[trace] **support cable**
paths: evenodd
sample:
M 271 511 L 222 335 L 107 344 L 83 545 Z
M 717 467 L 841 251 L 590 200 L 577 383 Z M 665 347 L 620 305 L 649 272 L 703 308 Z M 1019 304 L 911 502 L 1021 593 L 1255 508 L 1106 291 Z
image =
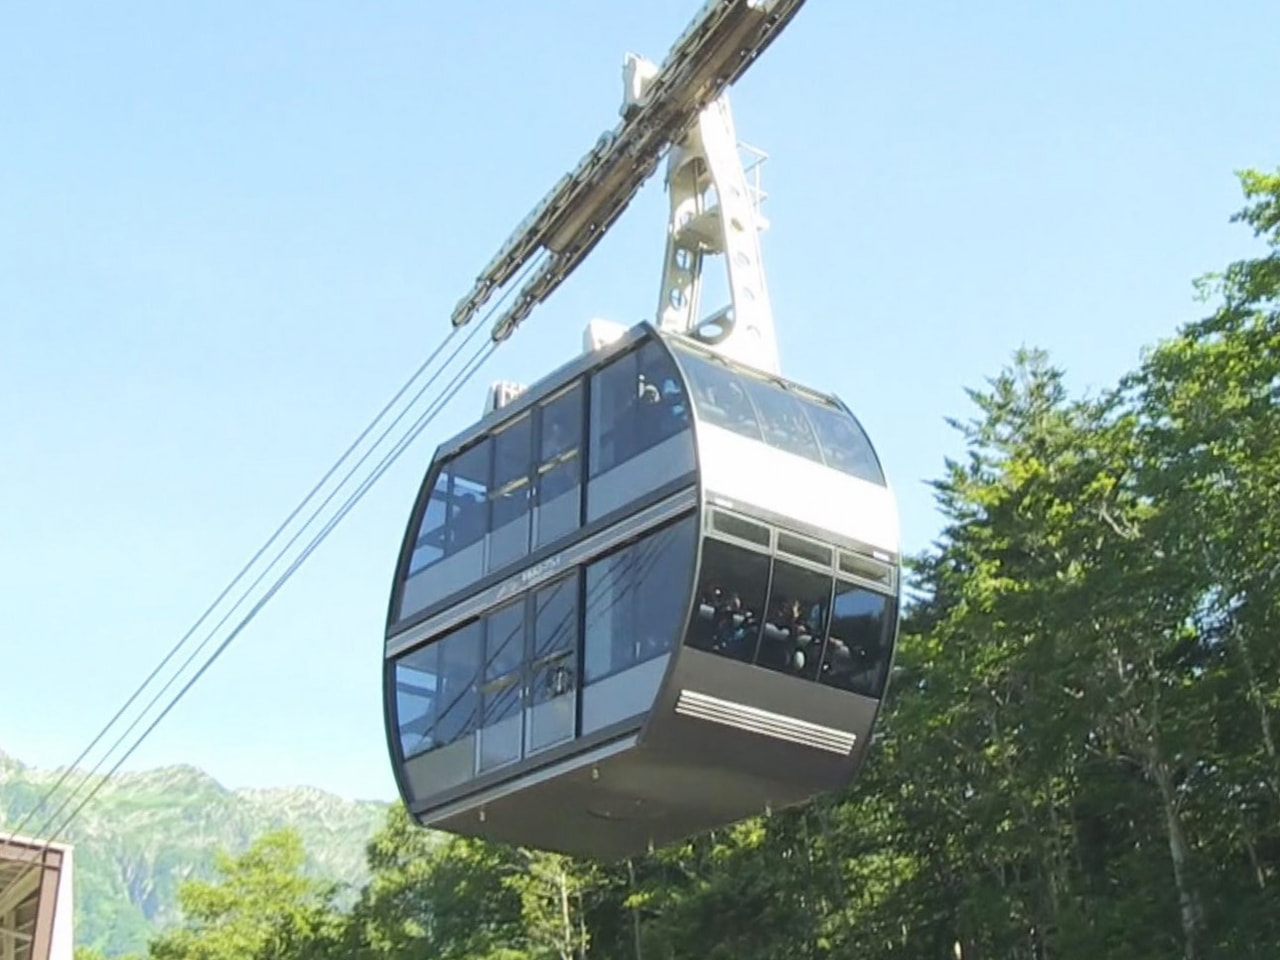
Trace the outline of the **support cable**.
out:
M 461 328 L 454 328 L 442 341 L 355 439 L 257 551 L 241 568 L 180 639 L 166 654 L 46 792 L 38 803 L 32 808 L 9 834 L 9 841 L 16 837 L 46 805 L 50 796 L 58 792 L 91 752 L 120 720 L 166 666 L 179 652 L 260 559 L 358 447 L 422 374 L 436 359 Z
M 61 834 L 186 694 L 328 536 L 434 418 L 489 358 L 498 346 L 495 342 L 487 342 L 480 347 L 463 368 L 456 374 L 439 399 L 419 417 L 410 431 L 384 456 L 375 469 L 347 499 L 339 510 L 312 539 L 303 551 L 277 579 L 162 710 L 55 830 L 54 835 Z
M 47 830 L 184 671 L 338 493 L 486 325 L 482 322 L 476 325 L 410 400 L 282 548 L 155 695 L 91 770 L 86 772 L 66 800 L 45 819 L 38 833 L 51 838 L 60 835 L 150 733 L 301 565 L 496 350 L 497 344 L 490 341 L 480 347 L 385 456 L 295 560 L 192 677 L 51 835 Z M 455 326 L 322 477 L 137 688 L 9 835 L 12 840 L 48 805 L 51 798 L 66 784 L 86 757 L 97 746 L 235 588 L 381 422 L 445 350 L 460 329 Z M 487 312 L 485 319 L 498 310 L 517 285 L 513 284 Z M 531 261 L 521 273 L 523 277 L 537 267 Z

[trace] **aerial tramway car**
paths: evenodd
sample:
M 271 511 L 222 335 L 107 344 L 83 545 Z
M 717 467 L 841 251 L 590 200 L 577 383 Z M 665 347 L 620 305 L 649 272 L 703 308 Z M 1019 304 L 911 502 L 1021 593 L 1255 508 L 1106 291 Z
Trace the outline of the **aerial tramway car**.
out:
M 438 447 L 411 515 L 395 577 L 387 626 L 385 686 L 389 746 L 402 798 L 417 821 L 448 831 L 580 855 L 619 858 L 846 786 L 864 761 L 887 682 L 897 630 L 900 574 L 896 507 L 877 456 L 858 420 L 836 397 L 780 375 L 758 241 L 760 193 L 747 179 L 724 95 L 703 103 L 667 84 L 664 94 L 696 117 L 672 148 L 668 175 L 671 215 L 658 321 L 625 331 L 593 322 L 581 355 L 522 392 L 496 386 L 483 420 Z M 696 320 L 704 257 L 724 255 L 732 304 L 708 320 Z M 655 104 L 644 96 L 661 72 L 632 59 L 623 135 Z M 723 0 L 702 13 L 750 12 L 779 5 Z

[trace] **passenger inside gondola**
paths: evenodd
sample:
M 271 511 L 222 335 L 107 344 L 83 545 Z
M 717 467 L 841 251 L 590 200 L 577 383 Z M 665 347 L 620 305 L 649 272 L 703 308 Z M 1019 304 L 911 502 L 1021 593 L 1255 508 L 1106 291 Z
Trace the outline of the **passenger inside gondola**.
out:
M 838 582 L 830 637 L 828 641 L 819 678 L 822 682 L 868 696 L 880 696 L 887 678 L 888 661 L 892 638 L 891 599 L 849 583 Z
M 450 547 L 448 551 L 451 555 L 480 540 L 484 535 L 487 525 L 487 499 L 478 494 L 467 492 L 455 497 L 455 516 L 451 525 Z
M 669 357 L 658 351 L 641 350 L 640 369 L 637 376 L 638 405 L 637 410 L 639 432 L 642 438 L 639 447 L 646 449 L 688 428 L 688 412 L 674 367 Z

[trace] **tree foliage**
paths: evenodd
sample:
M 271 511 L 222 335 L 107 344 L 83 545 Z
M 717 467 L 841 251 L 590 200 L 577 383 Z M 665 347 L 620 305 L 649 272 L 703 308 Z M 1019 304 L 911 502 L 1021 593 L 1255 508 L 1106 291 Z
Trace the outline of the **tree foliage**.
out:
M 639 860 L 606 866 L 416 830 L 398 808 L 368 849 L 373 879 L 345 913 L 299 874 L 300 850 L 285 837 L 268 838 L 238 861 L 226 862 L 219 882 L 190 884 L 182 895 L 189 925 L 155 941 L 156 960 L 322 956 L 327 949 L 365 960 L 477 960 L 870 958 L 954 957 L 958 960 L 1080 958 L 1131 960 L 1275 957 L 1280 938 L 1280 492 L 1280 173 L 1241 176 L 1248 204 L 1236 218 L 1253 229 L 1266 251 L 1201 282 L 1213 313 L 1147 352 L 1138 368 L 1101 396 L 1073 400 L 1047 356 L 1027 350 L 970 397 L 976 414 L 955 424 L 967 448 L 933 486 L 946 526 L 933 548 L 913 561 L 913 603 L 903 628 L 891 691 L 868 768 L 848 794 L 699 837 Z
M 149 950 L 154 960 L 241 960 L 291 958 L 310 960 L 327 956 L 342 927 L 339 913 L 332 904 L 336 891 L 303 875 L 304 850 L 298 835 L 289 829 L 260 837 L 241 857 L 219 856 L 215 881 L 189 881 L 180 890 L 180 900 L 186 925 L 154 939 Z

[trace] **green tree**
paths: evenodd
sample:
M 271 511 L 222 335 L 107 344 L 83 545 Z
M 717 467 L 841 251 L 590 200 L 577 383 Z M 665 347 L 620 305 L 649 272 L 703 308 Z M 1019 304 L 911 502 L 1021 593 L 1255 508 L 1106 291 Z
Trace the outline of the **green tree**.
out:
M 520 895 L 505 879 L 517 869 L 518 854 L 506 848 L 460 837 L 448 837 L 416 827 L 402 806 L 396 805 L 389 813 L 385 825 L 368 846 L 368 860 L 372 877 L 351 912 L 346 935 L 347 955 L 372 960 L 416 960 L 426 956 L 442 960 L 524 960 L 527 939 Z
M 1218 894 L 1207 902 L 1206 938 L 1227 956 L 1267 955 L 1259 944 L 1280 942 L 1280 912 L 1275 889 L 1280 872 L 1280 762 L 1276 721 L 1280 700 L 1280 649 L 1274 641 L 1280 621 L 1276 587 L 1280 585 L 1280 507 L 1275 494 L 1280 488 L 1280 175 L 1248 171 L 1240 175 L 1248 205 L 1234 218 L 1251 226 L 1267 247 L 1263 256 L 1237 262 L 1200 282 L 1203 295 L 1220 301 L 1213 314 L 1154 349 L 1127 383 L 1139 417 L 1145 456 L 1143 495 L 1167 506 L 1155 531 L 1162 570 L 1197 599 L 1191 644 L 1199 669 L 1194 683 L 1205 706 L 1208 743 L 1194 764 L 1186 764 L 1180 787 L 1184 809 L 1197 821 L 1204 854 L 1198 868 Z
M 977 413 L 958 428 L 967 448 L 934 486 L 946 526 L 934 546 L 912 564 L 911 596 L 887 702 L 862 776 L 846 794 L 699 836 L 647 857 L 617 864 L 589 863 L 419 830 L 398 807 L 368 849 L 373 878 L 346 919 L 341 954 L 363 960 L 586 960 L 589 956 L 659 960 L 690 956 L 739 960 L 954 957 L 964 960 L 1271 958 L 1280 939 L 1280 590 L 1280 174 L 1241 176 L 1249 205 L 1239 214 L 1268 248 L 1202 284 L 1214 312 L 1156 347 L 1114 391 L 1074 400 L 1045 354 L 1027 349 L 970 397 Z M 204 927 L 175 936 L 186 951 L 166 956 L 222 957 L 193 951 L 185 937 L 226 944 L 241 926 L 228 902 L 204 896 L 193 903 Z M 288 922 L 279 957 L 326 946 L 332 925 Z M 246 889 L 234 902 L 260 902 Z
M 262 836 L 241 857 L 218 856 L 215 881 L 189 881 L 180 888 L 179 897 L 184 916 L 183 926 L 158 936 L 151 944 L 150 955 L 156 960 L 312 960 L 328 956 L 338 940 L 341 919 L 333 904 L 336 889 L 303 875 L 304 850 L 298 835 L 290 829 Z

